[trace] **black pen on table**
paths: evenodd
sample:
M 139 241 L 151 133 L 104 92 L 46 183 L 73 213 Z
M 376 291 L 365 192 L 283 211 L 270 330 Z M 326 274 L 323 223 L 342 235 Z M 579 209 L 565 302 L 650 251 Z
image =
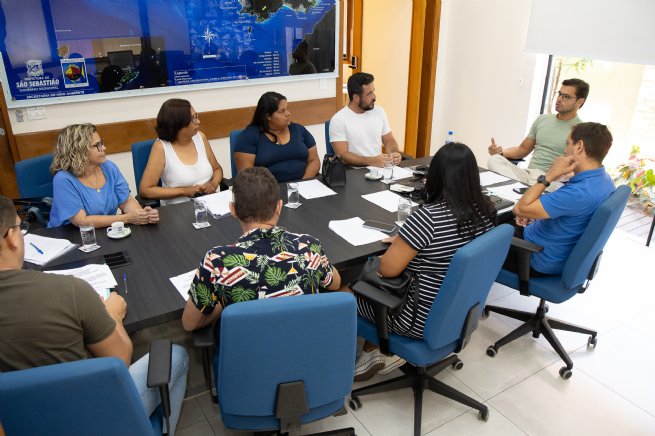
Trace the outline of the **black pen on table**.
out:
M 125 272 L 123 275 L 123 280 L 124 284 L 125 294 L 129 293 L 128 292 L 127 281 L 127 277 Z

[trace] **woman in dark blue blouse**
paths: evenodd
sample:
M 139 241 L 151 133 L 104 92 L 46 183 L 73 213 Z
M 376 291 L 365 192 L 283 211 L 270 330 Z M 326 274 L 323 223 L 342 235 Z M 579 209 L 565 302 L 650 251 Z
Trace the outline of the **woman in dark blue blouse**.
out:
M 276 92 L 267 92 L 260 97 L 251 123 L 239 135 L 236 142 L 234 155 L 237 171 L 256 166 L 267 167 L 279 182 L 312 178 L 318 174 L 319 166 L 319 160 L 315 140 L 309 131 L 301 125 L 291 122 L 286 97 Z

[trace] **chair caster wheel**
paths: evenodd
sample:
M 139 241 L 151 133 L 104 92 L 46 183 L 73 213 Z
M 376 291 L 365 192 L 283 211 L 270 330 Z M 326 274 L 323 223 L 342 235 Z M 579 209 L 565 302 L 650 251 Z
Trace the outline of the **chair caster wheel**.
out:
M 489 417 L 489 412 L 488 408 L 485 408 L 485 409 L 479 412 L 478 417 L 481 420 L 487 422 Z
M 595 348 L 597 344 L 597 338 L 594 336 L 590 336 L 588 340 L 587 347 L 591 348 Z
M 461 370 L 462 369 L 464 365 L 462 361 L 458 359 L 458 360 L 453 363 L 452 365 L 453 369 L 457 370 Z
M 497 353 L 497 349 L 492 345 L 487 348 L 486 353 L 489 357 L 495 357 Z
M 560 368 L 559 373 L 559 374 L 564 380 L 568 380 L 572 375 L 572 370 L 565 366 L 565 367 Z
M 361 402 L 358 397 L 352 397 L 349 402 L 349 406 L 351 409 L 351 410 L 355 411 L 361 408 L 362 406 Z

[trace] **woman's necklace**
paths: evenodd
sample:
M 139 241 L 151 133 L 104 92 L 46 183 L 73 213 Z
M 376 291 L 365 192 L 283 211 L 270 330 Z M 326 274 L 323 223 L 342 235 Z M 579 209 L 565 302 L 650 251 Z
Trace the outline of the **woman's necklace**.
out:
M 97 173 L 97 171 L 95 175 L 96 185 L 95 183 L 96 188 L 96 192 L 100 193 L 101 191 L 98 181 Z

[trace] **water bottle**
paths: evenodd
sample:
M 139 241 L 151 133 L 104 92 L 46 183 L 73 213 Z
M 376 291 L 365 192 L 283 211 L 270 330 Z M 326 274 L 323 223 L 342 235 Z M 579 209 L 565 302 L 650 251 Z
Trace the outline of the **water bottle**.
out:
M 445 144 L 451 143 L 455 142 L 454 131 L 448 131 L 447 138 L 446 136 Z

